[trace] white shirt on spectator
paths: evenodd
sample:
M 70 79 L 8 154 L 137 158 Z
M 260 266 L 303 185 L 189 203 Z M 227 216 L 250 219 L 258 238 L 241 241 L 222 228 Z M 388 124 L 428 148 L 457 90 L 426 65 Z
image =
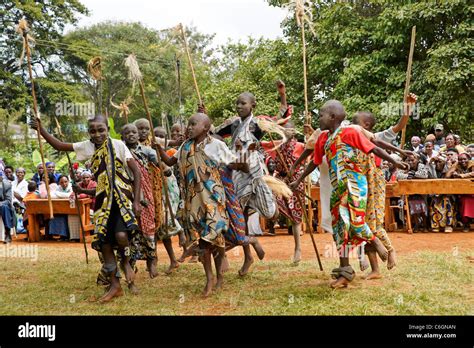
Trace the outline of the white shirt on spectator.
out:
M 24 198 L 28 192 L 28 183 L 27 181 L 23 179 L 20 183 L 18 183 L 18 179 L 15 179 L 12 183 L 12 189 L 13 193 L 16 193 L 20 195 L 22 199 L 23 198 Z M 18 199 L 13 196 L 13 203 L 20 203 Z

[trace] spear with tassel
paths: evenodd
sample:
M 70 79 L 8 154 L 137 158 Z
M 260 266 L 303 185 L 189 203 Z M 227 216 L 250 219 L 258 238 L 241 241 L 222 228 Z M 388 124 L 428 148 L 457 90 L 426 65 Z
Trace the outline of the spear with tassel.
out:
M 50 215 L 50 219 L 54 219 L 53 207 L 52 202 L 49 184 L 49 178 L 47 173 L 42 142 L 42 138 L 40 133 L 41 125 L 41 120 L 39 115 L 37 102 L 35 88 L 35 82 L 33 77 L 31 61 L 31 53 L 29 43 L 34 41 L 33 37 L 29 33 L 30 30 L 27 23 L 26 19 L 21 19 L 16 29 L 19 34 L 22 35 L 23 43 L 23 48 L 22 53 L 20 59 L 20 65 L 21 65 L 26 52 L 29 77 L 30 78 L 33 102 L 34 115 L 36 119 L 38 124 L 37 131 L 37 136 L 39 145 L 39 149 L 42 163 L 44 170 L 44 178 L 47 194 Z
M 315 36 L 315 33 L 312 22 L 311 2 L 307 0 L 293 0 L 287 6 L 294 9 L 297 24 L 301 29 L 302 56 L 303 64 L 304 93 L 305 111 L 305 125 L 311 125 L 311 115 L 309 112 L 308 91 L 307 74 L 306 49 L 305 24 L 308 24 L 310 30 Z M 312 231 L 312 226 L 311 222 L 313 218 L 312 203 L 308 200 L 308 207 L 309 223 L 308 228 L 311 235 Z M 306 184 L 307 195 L 311 196 L 311 178 L 308 176 Z M 310 136 L 306 135 L 306 142 Z
M 125 60 L 124 63 L 127 68 L 129 72 L 129 78 L 132 82 L 133 86 L 138 82 L 141 94 L 145 110 L 150 127 L 150 134 L 149 136 L 151 140 L 152 146 L 156 148 L 156 142 L 153 130 L 154 129 L 152 121 L 144 88 L 143 77 L 139 67 L 138 63 L 134 54 L 130 54 Z M 168 191 L 168 187 L 166 179 L 163 174 L 161 157 L 158 155 L 157 157 L 160 169 L 160 173 L 163 184 L 163 189 L 165 193 L 165 201 L 171 217 L 172 225 L 175 226 L 175 217 L 171 205 Z

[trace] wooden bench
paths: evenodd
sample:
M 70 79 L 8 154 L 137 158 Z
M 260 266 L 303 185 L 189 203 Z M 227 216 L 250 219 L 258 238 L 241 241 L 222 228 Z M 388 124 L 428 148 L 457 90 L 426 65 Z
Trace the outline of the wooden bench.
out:
M 25 202 L 28 219 L 28 242 L 37 242 L 41 240 L 38 218 L 39 215 L 44 215 L 49 216 L 49 207 L 47 199 L 32 199 Z M 94 230 L 94 225 L 91 224 L 90 217 L 90 212 L 92 200 L 89 198 L 84 198 L 78 200 L 80 211 L 80 215 L 82 226 L 84 226 L 85 232 L 89 232 Z M 52 199 L 53 209 L 54 214 L 78 215 L 77 207 L 71 208 L 69 199 Z M 80 234 L 80 241 L 82 242 L 83 238 L 82 231 Z
M 394 197 L 407 196 L 405 202 L 407 202 L 410 195 L 446 194 L 474 194 L 474 179 L 416 179 L 414 180 L 400 180 L 386 185 L 385 224 L 387 229 L 393 219 L 392 209 L 390 207 L 390 198 Z M 408 233 L 412 233 L 411 222 L 409 214 L 407 216 Z

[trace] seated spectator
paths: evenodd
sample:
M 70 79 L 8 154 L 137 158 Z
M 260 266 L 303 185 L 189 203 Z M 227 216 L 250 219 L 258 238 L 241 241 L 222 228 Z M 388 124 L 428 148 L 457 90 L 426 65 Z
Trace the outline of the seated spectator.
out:
M 411 139 L 411 147 L 408 149 L 416 153 L 420 153 L 423 151 L 424 147 L 421 143 L 421 141 L 420 137 L 416 136 L 413 136 Z
M 68 220 L 68 215 L 62 214 L 54 215 L 54 219 L 49 221 L 49 235 L 58 235 L 60 236 L 59 240 L 67 240 L 69 235 Z M 59 180 L 59 184 L 55 190 L 51 192 L 52 198 L 59 199 L 69 199 L 73 192 L 67 176 L 65 175 L 61 175 Z
M 42 164 L 41 163 L 37 165 L 37 171 L 33 176 L 31 180 L 33 181 L 37 184 L 38 188 L 42 180 L 41 179 L 44 172 L 44 169 Z
M 386 182 L 393 182 L 397 181 L 397 169 L 392 163 L 385 161 L 383 163 L 383 168 Z M 401 161 L 402 159 L 401 157 L 396 154 L 389 155 L 397 161 Z
M 35 181 L 32 180 L 28 182 L 28 191 L 24 198 L 23 197 L 23 202 L 24 204 L 28 201 L 32 199 L 36 199 L 40 198 L 39 194 L 38 187 Z M 26 230 L 28 223 L 28 216 L 26 208 L 23 212 L 23 225 Z
M 20 167 L 16 171 L 16 178 L 13 182 L 12 184 L 13 196 L 13 204 L 22 205 L 23 200 L 26 195 L 28 191 L 28 183 L 24 178 L 26 173 L 25 169 Z
M 454 135 L 450 133 L 450 134 L 447 135 L 445 139 L 445 145 L 441 146 L 440 150 L 440 153 L 444 153 L 451 149 L 456 149 L 457 153 L 465 152 L 465 150 L 463 146 L 461 145 L 456 145 L 456 143 Z
M 414 226 L 414 230 L 426 229 L 427 225 L 427 216 L 428 212 L 426 200 L 422 195 L 411 195 L 408 200 L 409 210 Z M 425 179 L 429 178 L 429 172 L 428 167 L 421 163 L 419 155 L 414 153 L 407 156 L 406 162 L 409 166 L 409 170 L 397 170 L 397 180 L 416 179 Z
M 464 178 L 468 179 L 470 178 L 474 178 L 474 161 L 469 159 L 469 154 L 462 152 L 464 153 L 459 154 L 457 163 L 453 165 L 446 175 L 447 178 Z M 474 218 L 474 195 L 460 195 L 460 203 L 459 210 L 462 222 L 464 226 L 463 231 L 468 232 L 469 230 L 469 221 Z
M 96 188 L 97 184 L 93 179 L 92 181 L 92 175 L 90 171 L 86 170 L 82 172 L 82 179 L 80 183 L 79 182 L 79 187 L 82 189 L 91 190 Z M 79 198 L 86 198 L 88 197 L 92 199 L 91 208 L 92 209 L 94 208 L 95 200 L 95 195 L 89 195 L 82 193 L 79 196 Z
M 445 144 L 444 130 L 444 126 L 441 124 L 437 124 L 435 127 L 435 141 L 434 139 L 435 149 L 438 150 L 439 150 L 439 148 Z
M 427 165 L 430 172 L 430 177 L 435 178 L 437 177 L 436 172 L 436 161 L 439 154 L 438 151 L 434 150 L 434 143 L 431 141 L 426 141 L 424 147 L 423 153 L 426 159 L 426 163 L 425 164 Z
M 39 189 L 40 198 L 44 199 L 47 198 L 47 192 L 45 183 L 43 177 L 44 179 L 44 172 L 42 176 L 41 175 L 41 180 L 38 191 Z M 51 195 L 52 197 L 52 193 L 56 190 L 58 186 L 57 186 L 55 177 L 53 174 L 49 174 L 48 177 L 49 187 Z
M 0 178 L 0 215 L 2 219 L 3 225 L 1 229 L 5 232 L 0 234 L 0 238 L 5 244 L 11 242 L 11 229 L 14 228 L 14 212 L 12 202 L 13 201 L 12 188 L 11 184 L 9 180 L 2 176 Z
M 14 172 L 14 168 L 11 166 L 5 166 L 4 173 L 4 177 L 11 183 L 13 183 L 15 179 Z
M 47 172 L 54 175 L 55 179 L 55 182 L 59 182 L 59 177 L 60 179 L 61 174 L 55 172 L 55 162 L 47 162 L 46 164 Z
M 474 160 L 474 144 L 469 144 L 471 145 L 468 145 L 466 150 L 469 156 L 470 156 L 470 160 Z

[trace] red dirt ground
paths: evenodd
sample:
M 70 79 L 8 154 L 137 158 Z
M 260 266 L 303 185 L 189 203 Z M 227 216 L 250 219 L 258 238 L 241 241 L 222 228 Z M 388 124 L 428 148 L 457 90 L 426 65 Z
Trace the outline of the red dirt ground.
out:
M 398 255 L 402 255 L 424 250 L 431 251 L 439 251 L 443 252 L 450 251 L 457 247 L 459 252 L 474 251 L 474 231 L 470 232 L 436 233 L 418 233 L 412 234 L 396 232 L 389 233 L 390 237 Z M 265 260 L 288 260 L 292 258 L 294 245 L 293 236 L 289 235 L 285 230 L 278 230 L 276 236 L 270 236 L 266 235 L 258 238 L 266 252 Z M 320 255 L 328 255 L 328 251 L 332 251 L 333 246 L 332 235 L 327 234 L 314 234 L 315 239 Z M 301 236 L 302 252 L 302 261 L 315 260 L 315 254 L 309 233 Z M 65 242 L 55 241 L 44 241 L 37 243 L 42 246 L 56 246 L 76 248 L 83 248 L 82 243 Z M 229 259 L 242 260 L 242 248 L 237 248 L 228 252 Z M 167 258 L 164 248 L 161 244 L 158 248 L 159 259 L 163 260 Z M 181 253 L 177 237 L 173 239 L 173 244 L 177 257 Z M 22 239 L 26 235 L 21 235 L 12 243 L 28 243 Z

